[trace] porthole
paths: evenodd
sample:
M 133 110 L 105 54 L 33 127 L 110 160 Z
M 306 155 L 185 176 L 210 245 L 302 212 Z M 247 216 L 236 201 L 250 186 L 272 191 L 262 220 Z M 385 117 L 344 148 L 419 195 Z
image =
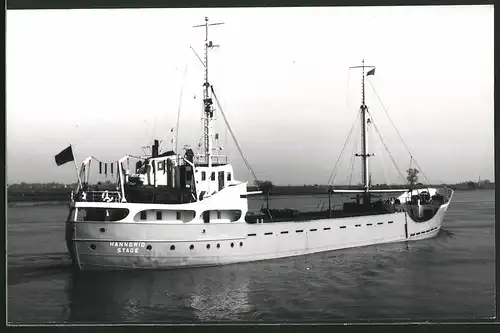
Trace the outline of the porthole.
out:
M 103 233 L 105 232 L 105 228 L 100 228 L 100 232 Z
M 170 250 L 175 250 L 175 245 L 171 245 Z
M 150 251 L 152 248 L 152 247 L 153 246 L 149 245 L 145 248 Z
M 241 248 L 243 245 L 243 243 L 241 241 L 239 245 L 240 245 Z
M 234 247 L 234 243 L 231 243 L 231 247 Z
M 208 249 L 210 249 L 210 244 L 207 244 L 206 247 Z
M 95 250 L 96 249 L 96 245 L 95 244 L 91 244 L 90 247 L 91 250 Z
M 194 245 L 190 245 L 190 249 L 193 250 L 194 249 Z
M 220 244 L 217 244 L 217 248 L 220 248 Z

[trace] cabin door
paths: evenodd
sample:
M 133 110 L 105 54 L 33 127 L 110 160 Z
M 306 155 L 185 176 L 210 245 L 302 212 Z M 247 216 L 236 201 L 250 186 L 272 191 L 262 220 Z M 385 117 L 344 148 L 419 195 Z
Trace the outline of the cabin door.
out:
M 224 173 L 223 171 L 219 171 L 218 174 L 218 189 L 219 191 L 224 188 Z

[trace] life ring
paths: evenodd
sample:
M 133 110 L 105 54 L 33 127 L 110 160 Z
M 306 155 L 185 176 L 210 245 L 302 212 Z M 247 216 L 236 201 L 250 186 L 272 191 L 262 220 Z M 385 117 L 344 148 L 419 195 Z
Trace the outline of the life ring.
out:
M 86 201 L 87 192 L 86 194 L 86 192 L 82 192 L 81 195 L 81 199 L 82 201 Z
M 101 196 L 103 201 L 105 202 L 109 202 L 113 201 L 113 198 L 111 197 L 109 197 L 108 190 L 105 190 L 102 194 Z

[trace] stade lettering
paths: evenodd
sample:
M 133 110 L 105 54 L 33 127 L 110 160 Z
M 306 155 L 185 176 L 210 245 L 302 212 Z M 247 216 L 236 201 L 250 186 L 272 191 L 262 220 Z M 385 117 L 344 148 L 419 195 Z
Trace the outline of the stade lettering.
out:
M 111 247 L 116 247 L 117 254 L 118 253 L 133 253 L 138 254 L 139 252 L 139 248 L 143 248 L 147 245 L 143 242 L 110 242 L 109 245 Z

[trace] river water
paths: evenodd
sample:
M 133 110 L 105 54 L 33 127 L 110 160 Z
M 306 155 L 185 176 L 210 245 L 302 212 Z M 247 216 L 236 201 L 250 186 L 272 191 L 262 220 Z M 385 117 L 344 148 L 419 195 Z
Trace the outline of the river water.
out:
M 364 247 L 268 261 L 207 268 L 197 268 L 162 271 L 76 273 L 72 271 L 64 240 L 64 220 L 67 215 L 67 206 L 40 206 L 26 205 L 8 208 L 8 241 L 7 319 L 10 324 L 59 323 L 121 323 L 262 322 L 335 322 L 339 321 L 408 319 L 417 320 L 491 318 L 495 312 L 495 248 L 494 243 L 495 201 L 494 190 L 456 192 L 440 232 L 436 238 L 424 241 Z M 270 204 L 274 208 L 285 207 L 300 209 L 322 207 L 329 202 L 324 198 L 311 196 L 271 197 Z M 252 209 L 259 209 L 263 202 L 256 200 L 249 202 Z

